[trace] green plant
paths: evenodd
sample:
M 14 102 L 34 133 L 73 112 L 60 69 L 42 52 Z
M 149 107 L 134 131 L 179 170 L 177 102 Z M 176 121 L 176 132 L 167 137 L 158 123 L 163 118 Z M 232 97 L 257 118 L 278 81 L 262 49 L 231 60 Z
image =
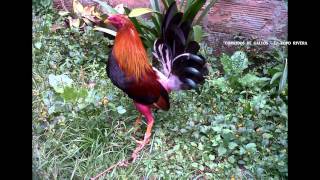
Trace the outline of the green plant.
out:
M 146 48 L 152 48 L 154 42 L 156 38 L 160 36 L 161 32 L 161 23 L 164 17 L 163 10 L 160 9 L 160 0 L 150 0 L 151 5 L 152 9 L 144 8 L 137 8 L 133 9 L 125 8 L 125 14 L 127 14 L 137 29 L 141 37 Z M 208 12 L 210 8 L 214 5 L 215 1 L 211 1 L 205 8 L 205 9 L 194 22 L 194 19 L 205 3 L 205 0 L 188 0 L 187 3 L 188 4 L 184 9 L 183 19 L 187 19 L 196 24 L 199 24 L 204 17 Z M 202 37 L 202 31 L 201 26 L 197 26 L 193 30 L 190 41 L 196 38 L 197 41 L 200 41 Z M 98 0 L 94 0 L 102 6 L 106 12 L 111 13 L 116 13 L 116 11 L 110 6 L 105 3 Z M 172 2 L 176 2 L 173 0 L 161 0 L 166 10 Z M 150 19 L 144 20 L 140 16 L 148 13 L 152 13 Z M 102 29 L 101 27 L 97 29 L 108 33 L 110 31 Z
M 52 0 L 32 0 L 32 7 L 33 11 L 39 14 L 43 14 L 48 12 L 51 11 L 53 3 Z
M 288 179 L 288 145 L 287 141 L 288 115 L 287 94 L 281 94 L 280 99 L 276 96 L 280 79 L 274 80 L 273 84 L 268 83 L 277 71 L 271 70 L 279 66 L 283 67 L 282 61 L 274 60 L 277 53 L 273 52 L 266 64 L 250 69 L 250 62 L 254 63 L 247 54 L 249 52 L 237 52 L 230 56 L 212 57 L 212 47 L 202 43 L 200 51 L 212 66 L 199 95 L 194 91 L 183 92 L 171 94 L 171 109 L 167 112 L 154 112 L 157 119 L 154 125 L 154 132 L 149 145 L 137 162 L 125 168 L 118 168 L 106 175 L 105 179 L 178 179 Z M 56 13 L 37 15 L 33 12 L 32 43 L 32 137 L 33 160 L 32 165 L 33 177 L 40 179 L 88 179 L 112 164 L 128 156 L 136 146 L 130 136 L 144 136 L 141 132 L 135 129 L 133 123 L 137 114 L 131 101 L 119 90 L 112 85 L 105 72 L 106 60 L 113 42 L 100 32 L 94 31 L 91 26 L 86 26 L 82 29 L 74 28 L 63 28 L 56 31 L 51 30 L 53 25 L 63 23 L 65 19 Z M 217 66 L 220 62 L 226 72 L 219 72 Z M 230 77 L 237 77 L 236 84 L 232 84 Z M 286 58 L 286 51 L 278 50 L 283 52 Z M 141 128 L 145 128 L 144 122 Z
M 272 75 L 272 78 L 270 82 L 271 86 L 273 84 L 277 84 L 278 86 L 278 95 L 283 91 L 285 90 L 287 82 L 288 66 L 288 60 L 284 51 L 282 50 L 275 50 L 274 54 L 273 52 L 273 58 L 279 63 L 273 67 L 268 70 L 269 74 Z

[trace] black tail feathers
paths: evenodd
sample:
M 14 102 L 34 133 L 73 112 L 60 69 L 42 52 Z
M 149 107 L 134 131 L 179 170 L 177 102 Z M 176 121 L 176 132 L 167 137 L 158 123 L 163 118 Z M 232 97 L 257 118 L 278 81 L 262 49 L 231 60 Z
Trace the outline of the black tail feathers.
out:
M 176 2 L 173 2 L 168 9 L 166 13 L 163 21 L 161 27 L 161 37 L 155 41 L 153 51 L 154 58 L 158 59 L 162 64 L 162 72 L 169 78 L 175 79 L 175 84 L 178 76 L 180 87 L 174 89 L 182 89 L 184 90 L 197 88 L 197 85 L 203 83 L 208 72 L 206 64 L 206 59 L 202 56 L 198 54 L 200 48 L 199 44 L 195 41 L 188 41 L 189 34 L 191 30 L 192 19 L 183 20 L 183 14 L 177 10 Z

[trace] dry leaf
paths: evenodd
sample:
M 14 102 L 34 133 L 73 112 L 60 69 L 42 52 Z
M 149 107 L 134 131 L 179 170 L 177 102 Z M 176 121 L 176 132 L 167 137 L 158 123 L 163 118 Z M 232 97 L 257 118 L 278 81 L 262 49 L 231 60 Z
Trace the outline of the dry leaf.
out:
M 80 19 L 74 19 L 70 17 L 68 17 L 70 28 L 73 27 L 79 28 L 80 24 Z
M 88 6 L 84 7 L 84 10 L 82 14 L 84 16 L 89 16 L 93 15 L 93 14 L 95 7 L 93 6 Z
M 84 9 L 84 8 L 80 2 L 78 1 L 80 0 L 73 0 L 73 9 L 74 13 L 79 14 L 77 15 L 81 15 L 83 13 Z
M 95 11 L 92 13 L 92 15 L 101 20 L 102 20 L 102 18 L 99 12 Z
M 65 16 L 69 14 L 71 12 L 65 11 L 60 11 L 57 13 L 61 16 Z

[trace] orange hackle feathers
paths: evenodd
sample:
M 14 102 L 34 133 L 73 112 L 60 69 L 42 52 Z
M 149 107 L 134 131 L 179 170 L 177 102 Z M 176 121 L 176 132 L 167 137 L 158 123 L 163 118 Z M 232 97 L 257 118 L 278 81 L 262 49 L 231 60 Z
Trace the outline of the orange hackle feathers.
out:
M 119 30 L 115 39 L 114 48 L 113 52 L 121 69 L 125 72 L 127 76 L 133 76 L 138 82 L 144 76 L 150 72 L 152 72 L 152 66 L 150 65 L 146 51 L 139 36 L 139 35 L 132 22 L 128 18 L 128 22 L 126 22 L 125 26 L 120 29 Z
M 130 98 L 134 99 L 137 103 L 141 103 L 147 105 L 153 105 L 164 110 L 168 110 L 170 106 L 168 94 L 165 88 L 160 84 L 158 76 L 149 62 L 145 48 L 134 25 L 126 15 L 113 15 L 108 17 L 108 23 L 112 24 L 117 29 L 117 33 L 114 44 L 111 56 L 110 57 L 109 62 L 116 62 L 108 72 L 111 78 L 115 84 L 127 93 Z M 121 70 L 120 71 L 116 69 L 117 67 Z M 126 80 L 122 79 L 126 78 Z

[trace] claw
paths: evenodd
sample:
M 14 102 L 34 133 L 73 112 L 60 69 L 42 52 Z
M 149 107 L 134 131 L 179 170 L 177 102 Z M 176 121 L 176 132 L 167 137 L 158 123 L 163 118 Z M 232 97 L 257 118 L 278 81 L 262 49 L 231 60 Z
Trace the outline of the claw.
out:
M 150 139 L 150 136 L 152 135 L 146 134 L 143 140 L 141 141 L 136 140 L 135 138 L 131 136 L 136 142 L 138 144 L 139 144 L 133 152 L 131 156 L 131 158 L 132 162 L 136 162 L 134 161 L 136 160 L 138 156 L 140 151 L 149 143 Z
M 131 136 L 131 138 L 138 144 L 140 145 L 144 142 L 141 140 L 137 140 L 135 137 Z
M 150 138 L 145 139 L 141 140 L 138 140 L 132 136 L 131 137 L 139 146 L 143 146 L 143 147 L 149 143 L 150 142 Z

